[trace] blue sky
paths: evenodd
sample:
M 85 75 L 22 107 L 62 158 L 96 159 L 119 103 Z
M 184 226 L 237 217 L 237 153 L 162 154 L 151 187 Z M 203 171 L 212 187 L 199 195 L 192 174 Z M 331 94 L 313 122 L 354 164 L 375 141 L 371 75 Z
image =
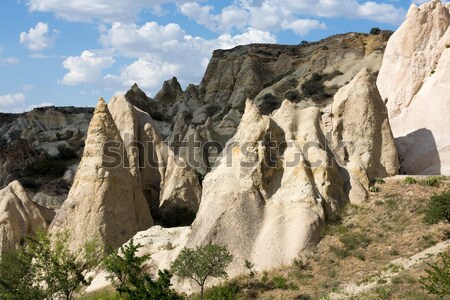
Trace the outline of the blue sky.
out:
M 217 1 L 163 0 L 2 0 L 0 14 L 0 112 L 22 112 L 41 105 L 76 106 L 93 106 L 101 95 L 107 100 L 116 93 L 125 92 L 135 81 L 152 97 L 161 87 L 164 80 L 176 76 L 184 87 L 189 83 L 199 83 L 213 50 L 219 48 L 230 48 L 237 45 L 256 42 L 265 43 L 298 44 L 301 40 L 315 41 L 334 34 L 352 31 L 367 32 L 373 27 L 395 30 L 403 21 L 411 0 L 234 0 Z

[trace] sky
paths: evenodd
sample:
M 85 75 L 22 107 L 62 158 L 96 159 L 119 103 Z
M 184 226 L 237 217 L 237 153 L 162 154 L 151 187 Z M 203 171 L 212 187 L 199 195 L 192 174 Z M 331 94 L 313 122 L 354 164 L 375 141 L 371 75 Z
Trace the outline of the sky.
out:
M 316 41 L 334 34 L 349 32 L 369 32 L 372 27 L 395 30 L 401 24 L 412 1 L 406 0 L 207 0 L 200 1 L 180 0 L 2 0 L 0 5 L 0 112 L 24 112 L 40 106 L 94 106 L 100 96 L 107 99 L 118 93 L 124 93 L 136 82 L 151 98 L 157 93 L 165 80 L 176 76 L 184 89 L 189 83 L 199 84 L 214 49 L 228 49 L 240 44 L 259 43 L 297 44 L 303 41 Z M 420 4 L 423 0 L 413 1 Z

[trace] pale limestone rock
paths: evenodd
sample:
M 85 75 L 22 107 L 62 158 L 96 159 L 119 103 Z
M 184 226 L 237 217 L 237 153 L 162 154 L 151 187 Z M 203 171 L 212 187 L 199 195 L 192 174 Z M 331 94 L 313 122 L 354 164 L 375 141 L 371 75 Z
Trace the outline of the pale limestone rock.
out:
M 434 0 L 419 7 L 412 5 L 405 21 L 389 40 L 377 83 L 378 87 L 383 98 L 388 100 L 387 104 L 392 129 L 396 142 L 399 154 L 402 174 L 450 174 L 450 142 L 448 117 L 450 113 L 450 79 L 448 75 L 450 71 L 450 14 L 448 4 L 444 5 L 439 1 Z
M 143 247 L 137 252 L 137 256 L 149 255 L 152 257 L 146 263 L 144 267 L 154 274 L 158 274 L 158 270 L 169 269 L 173 261 L 174 261 L 185 246 L 191 231 L 190 227 L 164 228 L 158 226 L 154 226 L 147 230 L 139 232 L 132 238 L 135 245 L 140 243 Z M 107 273 L 103 271 L 95 276 L 91 284 L 85 291 L 89 293 L 110 286 L 111 282 L 107 280 Z
M 186 209 L 195 215 L 199 206 L 201 195 L 201 187 L 197 176 L 190 166 L 184 161 L 174 154 L 172 150 L 165 144 L 152 119 L 147 113 L 134 106 L 123 96 L 112 97 L 108 105 L 109 109 L 123 139 L 130 163 L 130 171 L 142 187 L 136 187 L 143 190 L 149 204 L 154 218 L 165 220 L 176 218 L 170 214 L 179 209 Z
M 350 174 L 351 183 L 350 200 L 356 203 L 363 201 L 368 188 L 373 179 L 392 176 L 398 173 L 399 168 L 396 148 L 389 123 L 387 110 L 379 94 L 373 77 L 369 70 L 363 69 L 350 83 L 339 90 L 334 97 L 331 120 L 332 125 L 333 147 L 338 155 L 338 161 L 341 165 L 346 167 Z
M 100 98 L 89 126 L 83 157 L 78 168 L 75 179 L 67 200 L 62 205 L 49 229 L 51 233 L 67 231 L 70 235 L 69 248 L 77 249 L 83 246 L 87 241 L 95 239 L 107 248 L 109 246 L 116 248 L 125 242 L 137 232 L 149 228 L 153 223 L 147 203 L 141 189 L 137 189 L 138 185 L 130 170 L 126 166 L 128 158 L 122 139 L 104 100 Z M 105 152 L 105 145 L 109 145 L 109 151 Z
M 27 235 L 39 229 L 44 230 L 48 227 L 45 218 L 41 212 L 40 207 L 31 201 L 22 186 L 18 181 L 13 181 L 6 187 L 0 191 L 0 254 L 13 249 L 19 245 L 22 239 Z
M 327 215 L 332 216 L 346 201 L 346 197 L 342 190 L 344 176 L 338 176 L 341 172 L 336 166 L 328 168 L 331 162 L 329 154 L 318 147 L 309 149 L 308 153 L 303 152 L 309 141 L 318 141 L 321 134 L 319 122 L 320 110 L 316 108 L 296 110 L 294 105 L 288 101 L 283 102 L 282 106 L 272 118 L 261 115 L 253 102 L 247 101 L 245 112 L 236 134 L 227 145 L 222 158 L 218 160 L 212 172 L 205 177 L 202 200 L 197 217 L 192 226 L 192 234 L 188 242 L 189 247 L 214 243 L 226 245 L 235 257 L 231 271 L 232 275 L 243 271 L 244 259 L 254 262 L 258 269 L 267 269 L 291 262 L 304 249 L 318 242 L 320 229 Z M 319 162 L 313 170 L 308 167 L 309 162 Z M 280 147 L 270 148 L 270 142 L 279 143 Z M 270 155 L 277 160 L 269 160 Z M 269 140 L 269 133 L 273 138 Z

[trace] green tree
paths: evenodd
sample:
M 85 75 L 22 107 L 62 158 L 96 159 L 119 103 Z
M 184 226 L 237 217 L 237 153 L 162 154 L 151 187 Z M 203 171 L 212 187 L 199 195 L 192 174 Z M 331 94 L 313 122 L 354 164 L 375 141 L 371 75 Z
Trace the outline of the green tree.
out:
M 93 242 L 87 243 L 84 248 L 74 251 L 68 249 L 67 242 L 70 236 L 66 233 L 50 236 L 44 233 L 40 232 L 35 235 L 25 239 L 25 245 L 19 249 L 2 255 L 0 262 L 0 299 L 6 299 L 10 300 L 21 299 L 31 299 L 35 300 L 56 298 L 61 299 L 71 300 L 75 291 L 82 285 L 90 285 L 91 278 L 86 278 L 86 273 L 93 269 L 100 261 L 102 251 L 98 250 L 97 243 Z
M 142 265 L 150 258 L 149 254 L 139 257 L 135 254 L 142 246 L 139 244 L 135 245 L 133 239 L 128 244 L 121 247 L 119 252 L 114 252 L 107 257 L 104 262 L 106 269 L 109 274 L 108 279 L 116 285 L 116 289 L 120 296 L 132 300 L 140 300 L 144 299 L 153 300 L 176 300 L 183 299 L 176 292 L 170 289 L 172 275 L 168 270 L 158 271 L 158 279 L 155 281 L 147 274 L 143 270 Z
M 372 35 L 377 35 L 381 33 L 381 32 L 380 28 L 376 27 L 372 27 L 374 28 L 371 28 L 370 33 Z
M 431 294 L 437 295 L 442 298 L 446 296 L 450 295 L 450 256 L 447 252 L 439 255 L 442 260 L 442 264 L 429 264 L 429 269 L 425 270 L 427 274 L 426 276 L 422 277 L 420 281 L 423 288 Z
M 74 292 L 83 285 L 88 286 L 92 280 L 85 275 L 92 270 L 100 263 L 102 256 L 102 251 L 96 241 L 87 242 L 83 248 L 77 251 L 69 249 L 67 246 L 70 235 L 66 232 L 53 235 L 47 235 L 43 233 L 37 233 L 35 236 L 28 238 L 28 243 L 25 250 L 33 256 L 33 264 L 37 271 L 35 277 L 35 282 L 44 282 L 47 288 L 48 294 L 68 300 L 72 300 Z
M 46 298 L 47 294 L 42 285 L 37 284 L 35 281 L 37 270 L 35 266 L 32 262 L 33 256 L 29 254 L 21 248 L 19 249 L 10 251 L 3 254 L 0 258 L 0 299 L 9 300 L 22 300 L 27 299 L 42 300 Z
M 201 291 L 200 296 L 202 300 L 204 295 L 204 286 L 207 279 L 211 277 L 221 277 L 226 278 L 227 274 L 225 270 L 232 261 L 233 257 L 229 252 L 226 247 L 212 244 L 194 249 L 185 248 L 174 262 L 172 266 L 172 270 L 174 274 L 181 278 L 189 278 L 196 282 L 200 287 Z

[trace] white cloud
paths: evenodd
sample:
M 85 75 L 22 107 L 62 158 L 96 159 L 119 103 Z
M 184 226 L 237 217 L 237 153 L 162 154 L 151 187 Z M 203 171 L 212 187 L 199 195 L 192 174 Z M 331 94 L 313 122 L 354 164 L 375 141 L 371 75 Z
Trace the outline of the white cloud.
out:
M 112 24 L 111 29 L 104 32 L 100 37 L 101 44 L 105 47 L 111 47 L 128 56 L 136 57 L 140 57 L 150 52 L 159 51 L 157 52 L 171 51 L 179 46 L 179 43 L 184 41 L 185 33 L 178 24 L 171 23 L 164 26 L 154 22 L 149 22 L 140 27 L 135 24 L 127 24 L 116 22 Z
M 20 62 L 19 59 L 18 59 L 14 57 L 2 57 L 3 48 L 1 46 L 0 49 L 0 65 L 9 65 L 16 64 Z
M 98 55 L 91 51 L 83 51 L 80 56 L 71 56 L 65 59 L 63 63 L 64 68 L 68 69 L 70 71 L 63 78 L 59 83 L 66 85 L 78 85 L 78 84 L 94 82 L 102 77 L 102 70 L 110 67 L 114 64 L 115 60 L 109 56 L 104 56 Z
M 253 28 L 249 28 L 243 33 L 238 35 L 232 36 L 228 33 L 222 34 L 217 40 L 219 48 L 224 49 L 229 49 L 234 47 L 238 45 L 242 45 L 254 43 L 276 43 L 277 40 L 275 36 L 269 32 L 265 31 L 257 30 Z
M 239 45 L 253 43 L 276 43 L 276 37 L 269 32 L 248 28 L 242 33 L 234 36 L 226 32 L 215 39 L 206 39 L 188 35 L 176 24 L 160 25 L 154 22 L 149 22 L 139 27 L 135 24 L 114 23 L 111 27 L 103 33 L 100 39 L 104 47 L 112 49 L 116 54 L 138 59 L 129 65 L 122 68 L 119 74 L 109 74 L 104 78 L 110 82 L 119 83 L 128 88 L 132 84 L 136 82 L 147 90 L 150 94 L 154 94 L 160 89 L 162 81 L 176 75 L 182 85 L 199 82 L 203 75 L 213 50 L 220 48 L 227 49 Z
M 321 29 L 325 29 L 327 28 L 325 24 L 326 23 L 319 22 L 318 20 L 306 19 L 299 19 L 292 22 L 282 22 L 281 26 L 284 30 L 289 29 L 293 31 L 297 34 L 301 36 L 304 36 L 309 34 L 311 30 Z
M 24 94 L 19 92 L 19 93 L 0 95 L 0 110 L 6 109 L 10 109 L 21 104 L 25 102 L 26 97 Z
M 145 9 L 150 9 L 157 13 L 161 13 L 160 5 L 167 3 L 183 3 L 188 1 L 182 0 L 123 0 L 119 1 L 103 0 L 28 0 L 28 7 L 30 11 L 50 12 L 53 13 L 58 17 L 71 21 L 85 21 L 100 20 L 108 22 L 121 21 L 134 21 L 139 12 Z
M 274 31 L 290 29 L 301 35 L 305 35 L 311 30 L 324 28 L 323 23 L 317 20 L 313 20 L 309 17 L 319 17 L 323 18 L 342 17 L 350 19 L 363 19 L 377 21 L 382 23 L 395 24 L 399 24 L 404 18 L 406 13 L 404 9 L 396 7 L 391 3 L 380 3 L 372 1 L 343 0 L 305 0 L 301 1 L 295 0 L 267 0 L 261 1 L 241 0 L 234 4 L 226 7 L 218 14 L 213 14 L 213 7 L 208 5 L 202 6 L 196 2 L 191 2 L 180 5 L 180 12 L 211 30 L 216 31 L 227 31 L 233 28 L 251 27 L 257 29 Z
M 34 28 L 30 28 L 28 32 L 21 32 L 19 37 L 20 43 L 25 45 L 29 50 L 34 51 L 41 51 L 48 48 L 52 47 L 58 31 L 54 30 L 50 36 L 49 32 L 49 28 L 47 23 L 39 22 Z
M 167 61 L 162 61 L 160 57 L 147 56 L 149 57 L 142 58 L 121 69 L 120 75 L 107 75 L 105 79 L 120 83 L 125 87 L 129 87 L 135 83 L 138 83 L 141 87 L 153 90 L 156 88 L 160 88 L 161 82 L 166 79 L 173 76 L 179 72 L 183 65 L 174 64 Z
M 23 84 L 22 86 L 22 90 L 25 91 L 29 91 L 33 89 L 34 87 L 33 85 L 29 84 Z

